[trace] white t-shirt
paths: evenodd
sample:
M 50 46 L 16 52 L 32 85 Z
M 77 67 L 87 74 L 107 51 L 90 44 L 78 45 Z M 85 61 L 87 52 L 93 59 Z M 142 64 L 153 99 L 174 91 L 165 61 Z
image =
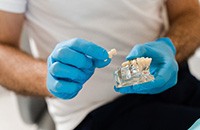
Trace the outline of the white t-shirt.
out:
M 91 0 L 26 0 L 0 0 L 0 9 L 6 11 L 17 13 L 25 13 L 26 17 L 25 25 L 34 57 L 46 59 L 52 51 L 57 43 L 61 41 L 77 37 L 91 41 L 103 47 L 108 50 L 114 48 L 116 48 L 119 52 L 117 56 L 113 58 L 112 63 L 108 66 L 102 69 L 97 69 L 95 73 L 76 97 L 70 100 L 51 99 L 47 99 L 49 111 L 55 122 L 57 130 L 67 130 L 75 128 L 84 118 L 89 112 L 100 106 L 113 100 L 121 94 L 114 92 L 113 71 L 124 61 L 126 56 L 136 43 L 143 43 L 157 39 L 164 30 L 166 30 L 167 24 L 166 16 L 166 12 L 163 5 L 165 4 L 164 0 L 99 0 L 97 1 Z

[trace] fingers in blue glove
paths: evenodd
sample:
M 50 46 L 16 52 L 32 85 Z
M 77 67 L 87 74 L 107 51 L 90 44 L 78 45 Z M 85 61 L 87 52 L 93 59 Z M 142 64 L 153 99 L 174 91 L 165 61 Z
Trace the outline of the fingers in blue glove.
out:
M 110 65 L 111 59 L 109 58 L 105 60 L 98 60 L 94 59 L 94 66 L 98 68 L 102 68 L 108 65 L 109 63 Z
M 140 57 L 145 57 L 146 55 L 146 51 L 147 51 L 145 47 L 142 45 L 135 45 L 132 49 L 128 56 L 127 55 L 126 60 L 130 60 Z
M 147 45 L 138 45 L 134 46 L 130 53 L 129 54 L 126 58 L 127 60 L 131 60 L 139 57 L 150 57 L 152 58 L 152 62 L 157 62 L 158 59 L 159 61 L 159 63 L 164 60 L 163 57 L 164 59 L 163 55 L 160 55 L 160 51 L 159 53 L 158 48 L 153 48 L 153 47 L 146 44 Z M 173 55 L 172 56 L 173 58 Z
M 174 58 L 176 51 L 176 50 L 173 44 L 169 38 L 159 38 L 159 39 L 153 42 L 149 42 L 149 43 L 135 45 L 129 54 L 126 58 L 127 60 L 131 60 L 139 57 L 149 57 L 153 58 L 153 61 L 160 60 L 158 61 L 166 60 L 162 58 Z M 166 56 L 160 55 L 162 54 L 167 54 Z M 164 48 L 165 48 L 165 50 L 161 49 Z
M 95 67 L 101 68 L 106 66 L 110 63 L 109 60 L 107 51 L 103 48 L 91 42 L 89 42 L 83 39 L 76 38 L 62 43 L 62 44 L 57 46 L 55 50 L 52 54 L 52 58 L 54 58 L 54 59 L 64 63 L 67 64 L 75 66 L 79 68 L 89 68 L 95 65 Z M 92 59 L 92 61 L 90 60 L 88 59 Z M 92 64 L 93 63 L 95 64 Z
M 74 66 L 78 68 L 90 68 L 94 65 L 93 64 L 92 60 L 83 54 L 80 53 L 73 50 L 68 47 L 64 47 L 57 49 L 53 52 L 51 56 L 54 61 L 58 61 L 64 64 L 70 65 Z
M 100 60 L 104 60 L 108 59 L 108 55 L 107 51 L 103 48 L 91 42 L 89 42 L 83 39 L 77 38 L 67 41 L 70 43 L 66 45 L 70 46 L 68 47 L 70 48 L 86 55 L 90 56 L 95 59 Z
M 67 65 L 63 64 L 59 62 L 54 62 L 49 69 L 49 73 L 50 72 L 52 76 L 57 77 L 55 78 L 69 79 L 73 81 L 77 81 L 78 82 L 83 83 L 87 80 L 88 76 L 88 74 L 77 68 Z
M 54 93 L 55 94 L 60 98 L 64 99 L 68 99 L 72 96 L 70 95 L 74 95 L 78 93 L 82 88 L 82 84 L 76 82 L 68 81 L 62 79 L 58 79 L 54 77 L 50 74 L 49 73 L 47 78 L 50 80 L 51 80 L 51 82 L 47 82 L 48 89 L 49 91 Z M 63 97 L 63 94 L 68 95 L 68 97 L 66 96 Z

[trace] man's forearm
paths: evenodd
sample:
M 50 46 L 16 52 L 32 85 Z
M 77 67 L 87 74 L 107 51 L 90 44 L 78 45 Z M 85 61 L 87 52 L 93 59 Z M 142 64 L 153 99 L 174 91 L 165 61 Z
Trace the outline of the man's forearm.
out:
M 26 95 L 41 96 L 50 96 L 50 95 L 46 88 L 46 63 L 43 61 L 36 60 L 30 56 L 13 47 L 11 47 L 7 45 L 0 44 L 0 84 L 8 89 L 12 90 L 18 93 Z
M 190 12 L 186 12 L 188 13 L 183 14 L 177 18 L 171 23 L 169 31 L 167 34 L 168 38 L 169 36 L 173 42 L 175 46 L 177 51 L 176 58 L 179 63 L 180 63 L 188 59 L 195 51 L 200 44 L 200 17 L 199 13 Z

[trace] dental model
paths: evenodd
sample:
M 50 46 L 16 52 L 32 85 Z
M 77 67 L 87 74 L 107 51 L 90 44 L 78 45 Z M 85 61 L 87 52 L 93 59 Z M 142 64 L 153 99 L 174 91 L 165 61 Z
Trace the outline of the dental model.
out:
M 117 55 L 117 50 L 115 49 L 112 49 L 108 52 L 109 56 L 110 60 L 114 55 Z
M 149 66 L 150 66 L 150 64 L 152 60 L 152 58 L 148 58 L 147 56 L 147 58 L 141 57 L 142 58 L 137 58 L 137 59 L 124 62 L 123 62 L 121 66 L 124 67 L 128 65 L 132 65 L 137 66 L 138 64 L 138 67 L 143 68 Z
M 128 61 L 122 63 L 121 67 L 116 71 L 115 70 L 114 75 L 116 83 L 116 87 L 120 88 L 121 87 L 131 86 L 133 85 L 140 84 L 154 80 L 154 76 L 150 74 L 149 69 L 152 59 L 147 57 L 145 58 L 143 57 Z

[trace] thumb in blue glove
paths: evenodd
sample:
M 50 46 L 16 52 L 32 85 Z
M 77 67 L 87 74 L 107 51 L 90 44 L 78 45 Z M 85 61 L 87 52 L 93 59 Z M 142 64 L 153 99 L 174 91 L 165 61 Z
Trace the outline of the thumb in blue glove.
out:
M 178 69 L 178 65 L 175 59 L 175 56 L 176 50 L 173 44 L 169 38 L 161 38 L 153 42 L 145 43 L 146 44 L 136 45 L 131 51 L 127 58 L 125 59 L 130 60 L 140 57 L 148 57 L 152 58 L 152 62 L 150 68 L 150 73 L 154 75 L 155 79 L 155 80 L 141 84 L 120 88 L 118 88 L 114 87 L 115 91 L 122 93 L 127 93 L 146 94 L 155 94 L 160 93 L 170 88 L 176 84 L 177 82 Z
M 95 70 L 95 68 L 99 68 L 107 66 L 110 62 L 107 51 L 101 47 L 91 42 L 81 39 L 78 38 L 70 40 L 59 43 L 53 51 L 48 58 L 48 65 L 47 82 L 46 80 L 47 87 L 50 93 L 52 94 L 56 97 L 63 99 L 70 99 L 76 96 L 80 90 L 81 90 L 83 85 L 93 74 Z

